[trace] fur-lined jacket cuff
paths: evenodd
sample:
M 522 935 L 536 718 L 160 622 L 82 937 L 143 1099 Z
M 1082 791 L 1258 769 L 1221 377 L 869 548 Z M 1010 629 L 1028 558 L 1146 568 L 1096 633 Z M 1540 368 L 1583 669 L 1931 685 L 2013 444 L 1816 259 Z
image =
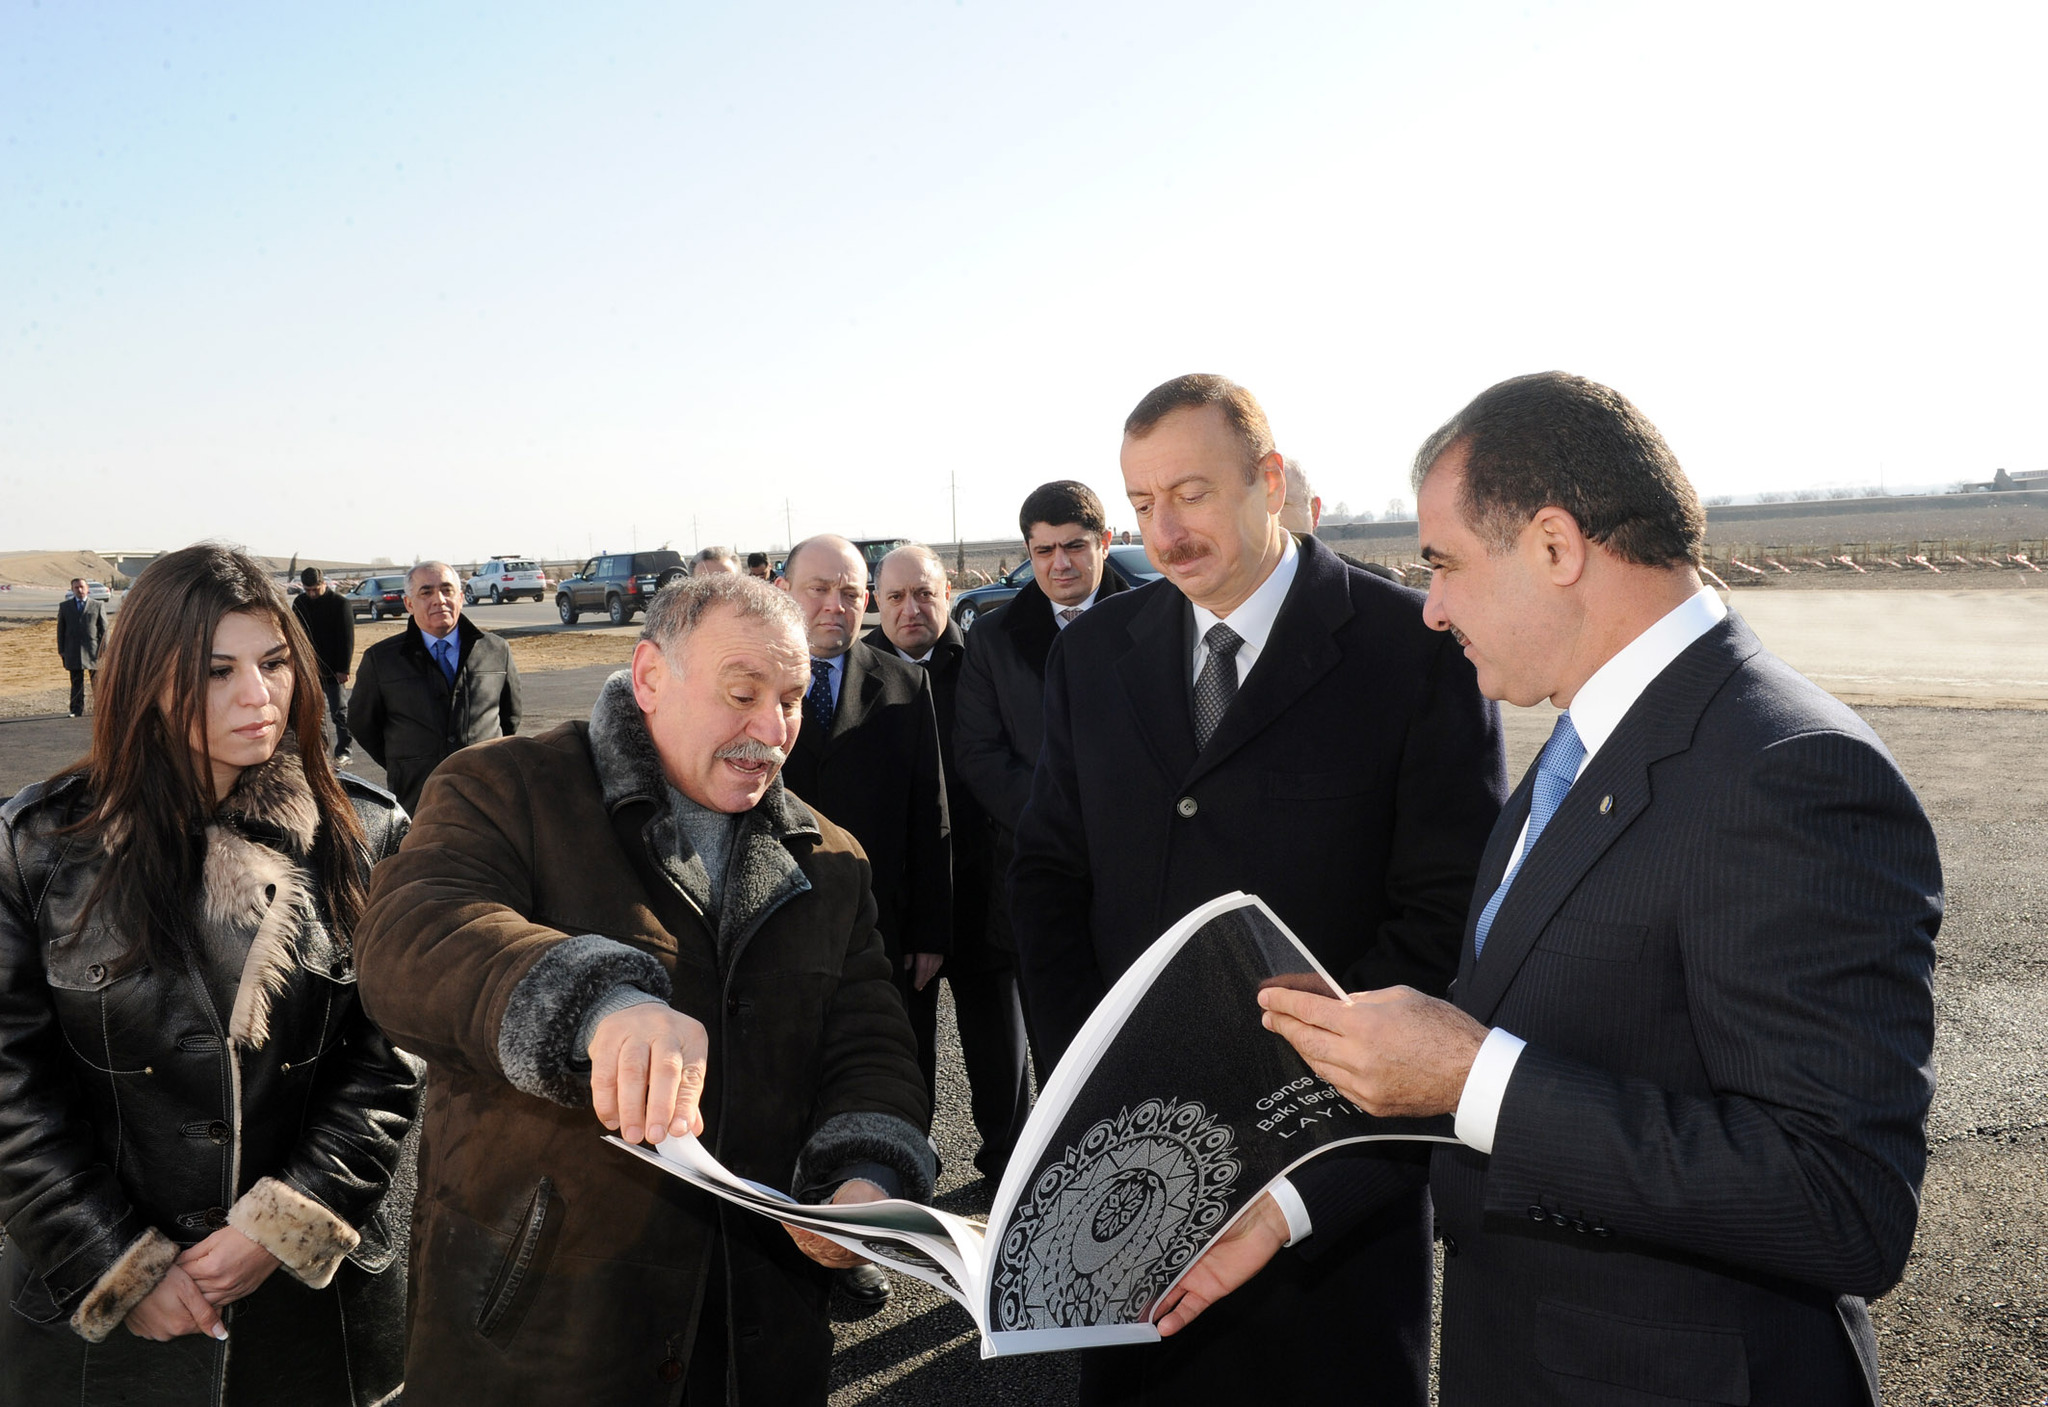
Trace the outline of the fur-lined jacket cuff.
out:
M 590 1097 L 586 1050 L 577 1043 L 587 1014 L 618 987 L 627 984 L 666 1002 L 672 989 L 669 974 L 657 958 L 625 943 L 588 933 L 558 942 L 528 969 L 508 998 L 498 1036 L 499 1063 L 508 1082 L 522 1091 L 570 1107 L 587 1104 Z
M 277 1178 L 265 1176 L 244 1193 L 229 1210 L 227 1224 L 270 1252 L 293 1277 L 312 1289 L 323 1289 L 331 1282 L 344 1258 L 360 1243 L 360 1232 L 319 1202 Z
M 181 1249 L 153 1226 L 136 1238 L 83 1296 L 69 1321 L 71 1328 L 89 1343 L 100 1344 L 161 1282 L 176 1262 Z
M 905 1119 L 881 1112 L 864 1111 L 835 1114 L 810 1137 L 798 1159 L 791 1192 L 802 1199 L 807 1189 L 821 1189 L 851 1165 L 877 1163 L 897 1174 L 901 1196 L 916 1202 L 927 1202 L 932 1195 L 937 1171 L 937 1159 L 926 1136 Z

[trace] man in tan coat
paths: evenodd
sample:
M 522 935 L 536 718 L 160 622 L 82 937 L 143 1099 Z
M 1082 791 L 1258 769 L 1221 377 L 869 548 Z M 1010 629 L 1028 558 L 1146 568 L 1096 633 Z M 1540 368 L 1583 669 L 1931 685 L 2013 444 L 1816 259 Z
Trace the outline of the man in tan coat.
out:
M 778 772 L 798 729 L 809 676 L 803 624 L 788 596 L 746 576 L 720 575 L 679 582 L 652 605 L 631 668 L 607 683 L 588 722 L 464 749 L 436 770 L 404 850 L 379 868 L 357 941 L 364 1006 L 396 1042 L 430 1062 L 414 1240 L 408 1403 L 823 1403 L 831 1353 L 827 1267 L 854 1263 L 843 1250 L 725 1206 L 600 1140 L 605 1128 L 632 1142 L 692 1130 L 733 1172 L 813 1201 L 930 1196 L 929 1109 L 910 1031 L 875 924 L 866 861 L 850 836 L 782 788 Z

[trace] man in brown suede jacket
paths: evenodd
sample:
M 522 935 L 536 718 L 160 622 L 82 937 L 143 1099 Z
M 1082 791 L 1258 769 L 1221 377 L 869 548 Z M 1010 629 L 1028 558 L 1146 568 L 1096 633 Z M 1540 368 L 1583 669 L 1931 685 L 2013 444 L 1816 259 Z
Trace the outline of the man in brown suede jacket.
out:
M 809 676 L 803 623 L 788 596 L 746 576 L 686 579 L 652 604 L 631 668 L 608 681 L 588 722 L 479 745 L 448 758 L 429 781 L 406 848 L 379 868 L 356 940 L 364 1006 L 397 1043 L 429 1061 L 418 1206 L 413 1229 L 408 1403 L 824 1403 L 831 1350 L 827 1267 L 854 1263 L 840 1248 L 728 1207 L 601 1141 L 604 1128 L 632 1141 L 691 1131 L 733 1172 L 816 1202 L 930 1196 L 929 1109 L 913 1040 L 875 923 L 866 862 L 852 837 L 783 789 L 778 771 L 797 732 Z

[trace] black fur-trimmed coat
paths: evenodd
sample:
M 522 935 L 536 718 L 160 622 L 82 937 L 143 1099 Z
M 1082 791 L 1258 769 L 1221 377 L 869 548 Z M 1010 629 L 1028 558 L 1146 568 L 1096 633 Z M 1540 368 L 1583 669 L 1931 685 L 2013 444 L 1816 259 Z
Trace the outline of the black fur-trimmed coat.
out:
M 415 1069 L 362 1015 L 349 941 L 328 926 L 308 861 L 319 817 L 290 740 L 269 763 L 246 772 L 210 827 L 195 915 L 205 950 L 247 951 L 238 976 L 210 977 L 200 957 L 166 962 L 100 915 L 81 925 L 80 912 L 104 864 L 103 853 L 59 831 L 88 808 L 88 783 L 77 777 L 27 788 L 0 809 L 0 1221 L 7 1229 L 0 1265 L 0 1403 L 284 1403 L 368 1407 L 400 1386 L 405 1276 L 382 1205 L 419 1097 Z M 228 1343 L 194 1335 L 159 1344 L 129 1334 L 122 1321 L 168 1272 L 180 1250 L 233 1225 L 283 1262 L 254 1294 L 227 1309 Z M 405 818 L 388 794 L 350 776 L 343 781 L 378 857 L 397 848 Z
M 934 1171 L 924 1082 L 876 922 L 867 862 L 855 840 L 776 783 L 738 826 L 715 925 L 705 918 L 709 885 L 703 863 L 674 825 L 661 763 L 623 671 L 606 684 L 588 722 L 476 745 L 442 762 L 402 852 L 379 868 L 358 937 L 366 1004 L 387 1031 L 429 1064 L 413 1254 L 407 1401 L 413 1407 L 673 1404 L 704 1332 L 725 1331 L 732 1401 L 769 1407 L 824 1402 L 833 1341 L 825 1311 L 830 1279 L 774 1222 L 725 1205 L 603 1142 L 577 1037 L 593 1006 L 620 984 L 633 984 L 701 1020 L 709 1033 L 704 1142 L 729 1169 L 763 1183 L 817 1196 L 857 1164 L 881 1164 L 910 1198 L 928 1197 Z

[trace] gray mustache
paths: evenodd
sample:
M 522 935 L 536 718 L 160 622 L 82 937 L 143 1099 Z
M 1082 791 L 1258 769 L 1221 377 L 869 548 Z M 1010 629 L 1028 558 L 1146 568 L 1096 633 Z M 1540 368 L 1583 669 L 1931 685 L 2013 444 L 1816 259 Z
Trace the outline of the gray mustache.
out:
M 768 764 L 780 768 L 786 761 L 786 753 L 784 749 L 751 739 L 746 739 L 722 747 L 715 754 L 716 760 L 734 760 L 743 762 Z

